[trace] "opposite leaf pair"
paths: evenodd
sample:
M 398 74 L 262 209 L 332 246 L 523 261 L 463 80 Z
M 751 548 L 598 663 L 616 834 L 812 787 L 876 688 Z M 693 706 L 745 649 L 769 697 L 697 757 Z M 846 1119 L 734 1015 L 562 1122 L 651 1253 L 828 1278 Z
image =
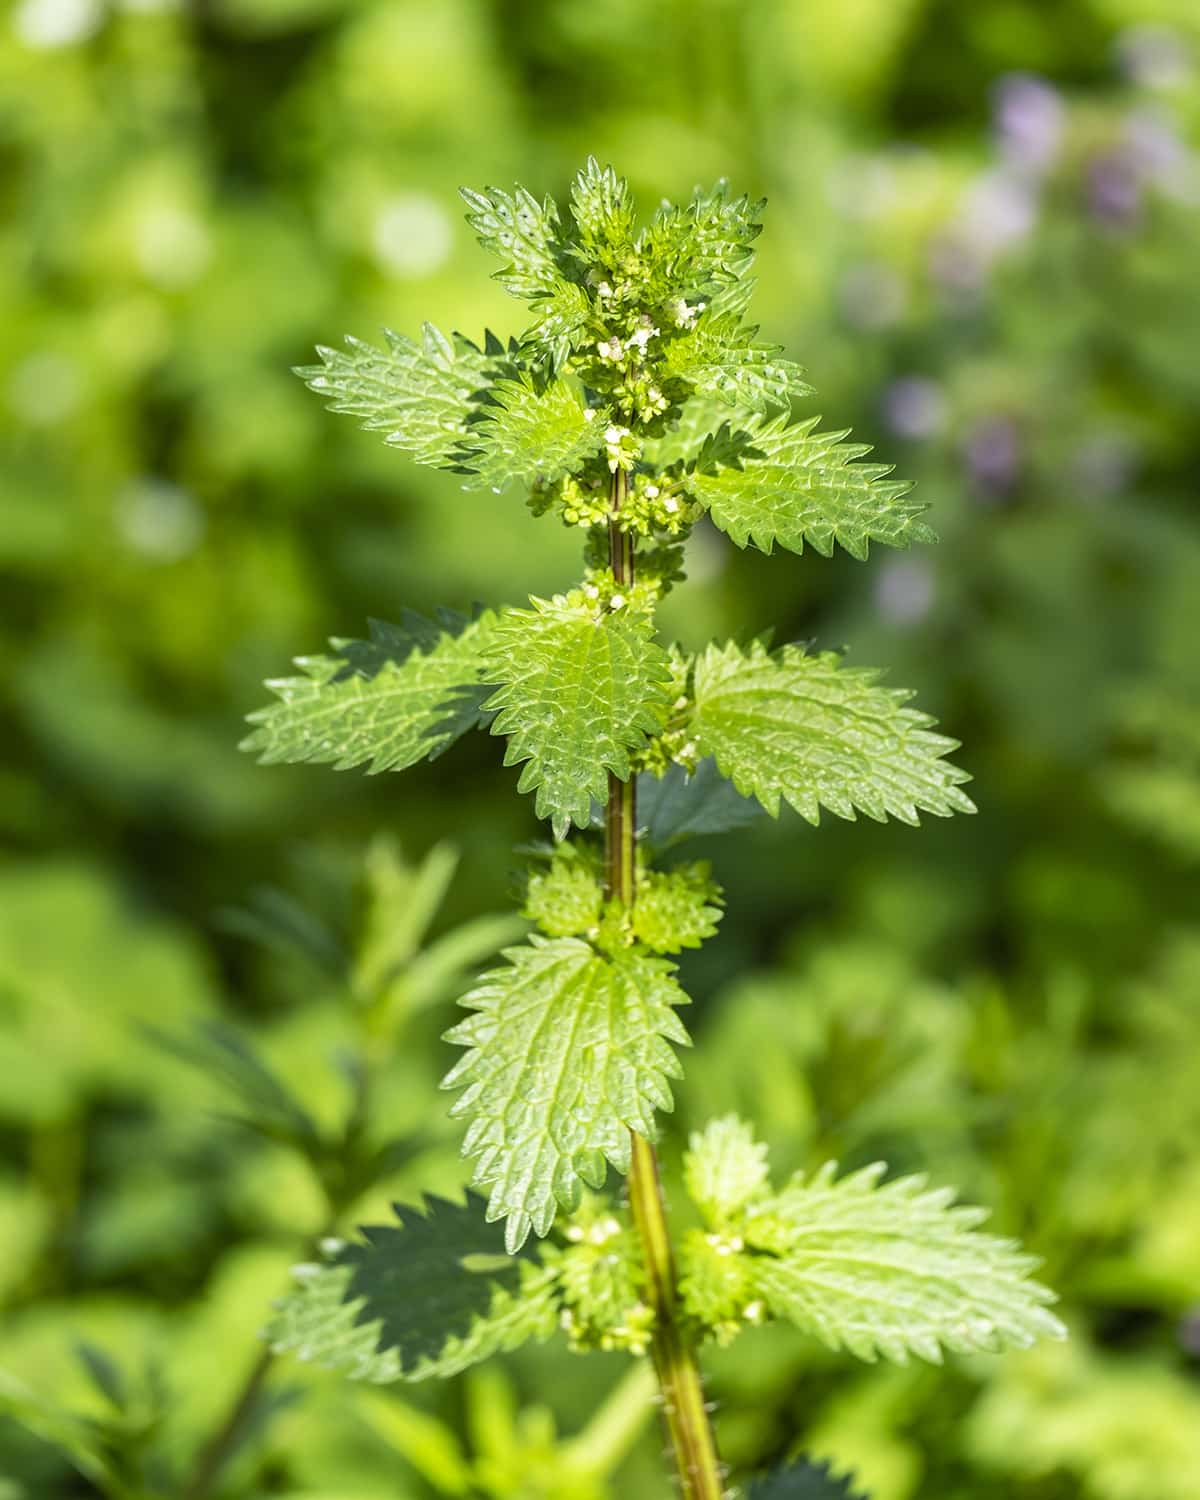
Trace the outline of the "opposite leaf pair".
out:
M 579 592 L 533 603 L 533 609 L 487 612 L 476 618 L 393 627 L 373 622 L 371 642 L 335 642 L 335 654 L 301 660 L 306 675 L 271 682 L 280 702 L 251 716 L 257 728 L 242 744 L 267 763 L 310 761 L 383 772 L 437 756 L 468 729 L 490 718 L 492 732 L 508 736 L 507 764 L 526 763 L 518 788 L 536 793 L 536 810 L 562 838 L 572 824 L 586 829 L 593 801 L 605 796 L 609 771 L 626 780 L 639 761 L 652 764 L 654 737 L 663 736 L 665 765 L 675 760 L 688 770 L 710 755 L 739 791 L 776 816 L 782 799 L 815 824 L 822 807 L 851 820 L 859 810 L 880 821 L 891 815 L 914 825 L 921 810 L 943 816 L 974 809 L 962 786 L 968 775 L 943 758 L 958 743 L 931 730 L 932 719 L 907 704 L 908 692 L 879 686 L 877 671 L 842 668 L 834 652 L 810 655 L 791 645 L 772 653 L 763 645 L 710 647 L 695 659 L 671 658 L 651 638 L 651 618 L 633 607 L 603 608 Z
M 789 1322 L 835 1349 L 844 1348 L 864 1360 L 921 1358 L 940 1363 L 943 1350 L 968 1353 L 1027 1347 L 1039 1338 L 1064 1336 L 1062 1325 L 1046 1306 L 1054 1297 L 1029 1277 L 1034 1262 L 1010 1241 L 978 1232 L 986 1211 L 954 1204 L 952 1190 L 931 1188 L 918 1176 L 884 1182 L 881 1163 L 839 1179 L 832 1164 L 774 1190 L 769 1183 L 766 1152 L 742 1121 L 726 1116 L 693 1137 L 684 1165 L 684 1186 L 704 1224 L 686 1237 L 681 1258 L 680 1298 L 696 1338 L 727 1340 L 769 1319 Z M 588 1330 L 606 1347 L 644 1348 L 648 1330 L 640 1258 L 622 1223 L 602 1204 L 586 1203 L 561 1225 L 561 1237 L 506 1259 L 500 1229 L 483 1221 L 480 1201 L 469 1196 L 464 1206 L 429 1199 L 425 1214 L 399 1207 L 400 1227 L 365 1229 L 365 1243 L 334 1244 L 328 1263 L 298 1268 L 298 1288 L 281 1304 L 270 1331 L 272 1346 L 356 1378 L 380 1382 L 446 1376 L 501 1349 L 568 1327 L 577 1343 L 589 1343 Z

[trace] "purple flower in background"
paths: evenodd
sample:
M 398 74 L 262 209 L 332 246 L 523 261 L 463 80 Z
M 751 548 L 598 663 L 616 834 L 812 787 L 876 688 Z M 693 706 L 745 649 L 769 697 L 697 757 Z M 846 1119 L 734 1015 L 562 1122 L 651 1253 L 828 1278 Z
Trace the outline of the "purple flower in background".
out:
M 997 501 L 1007 498 L 1018 480 L 1021 461 L 1021 447 L 1016 424 L 1008 417 L 992 416 L 980 420 L 969 431 L 964 446 L 964 458 L 980 499 Z
M 1014 73 L 1001 78 L 993 89 L 994 127 L 1000 151 L 1011 166 L 1021 172 L 1044 173 L 1056 159 L 1063 135 L 1065 112 L 1061 96 L 1048 82 L 1032 74 Z
M 874 586 L 874 601 L 880 616 L 889 624 L 904 626 L 916 624 L 928 614 L 933 605 L 935 594 L 935 581 L 931 565 L 921 558 L 888 558 L 876 571 Z
M 1151 90 L 1168 90 L 1188 83 L 1193 73 L 1193 60 L 1188 45 L 1179 32 L 1167 26 L 1144 24 L 1131 27 L 1121 33 L 1116 44 L 1118 63 L 1131 82 Z
M 1129 229 L 1140 223 L 1147 189 L 1155 189 L 1181 202 L 1200 201 L 1200 165 L 1163 112 L 1155 108 L 1143 108 L 1132 111 L 1123 121 L 1119 141 L 1096 155 L 1088 165 L 1086 179 L 1087 201 L 1091 212 L 1100 222 L 1112 228 Z
M 882 408 L 885 423 L 896 436 L 911 440 L 927 439 L 941 432 L 946 424 L 946 402 L 942 388 L 938 383 L 926 377 L 912 375 L 898 378 L 889 384 L 883 393 Z
M 1140 222 L 1143 199 L 1143 176 L 1133 155 L 1126 146 L 1117 146 L 1094 157 L 1088 165 L 1086 173 L 1086 200 L 1092 216 L 1102 224 L 1113 229 L 1132 229 Z

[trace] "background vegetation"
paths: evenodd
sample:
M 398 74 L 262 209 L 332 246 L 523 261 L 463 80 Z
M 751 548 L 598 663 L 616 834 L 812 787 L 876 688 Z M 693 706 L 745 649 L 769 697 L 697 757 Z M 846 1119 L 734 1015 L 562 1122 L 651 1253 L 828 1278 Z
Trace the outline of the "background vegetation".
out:
M 981 814 L 924 829 L 761 821 L 722 842 L 718 867 L 731 899 L 721 938 L 685 966 L 697 1041 L 667 1152 L 708 1116 L 735 1107 L 758 1122 L 780 1166 L 875 1159 L 958 1183 L 1043 1256 L 1074 1334 L 1070 1344 L 938 1370 L 855 1367 L 781 1329 L 710 1359 L 721 1443 L 739 1473 L 805 1446 L 854 1469 L 875 1500 L 1195 1500 L 1200 1488 L 1200 422 L 1200 15 L 1189 0 L 741 0 L 15 0 L 0 26 L 0 405 L 3 421 L 0 958 L 0 1497 L 173 1496 L 245 1380 L 268 1305 L 315 1234 L 465 1179 L 437 1084 L 457 976 L 505 936 L 513 845 L 535 833 L 531 810 L 482 738 L 400 778 L 256 767 L 236 750 L 241 718 L 289 656 L 438 600 L 515 602 L 573 577 L 575 537 L 531 519 L 518 496 L 468 496 L 325 412 L 289 372 L 321 338 L 436 322 L 508 334 L 516 314 L 462 220 L 456 185 L 520 181 L 559 194 L 588 151 L 617 164 L 647 202 L 721 175 L 770 200 L 759 265 L 762 331 L 807 365 L 823 409 L 918 478 L 943 544 L 857 563 L 765 560 L 698 533 L 670 627 L 688 644 L 765 625 L 884 664 L 963 742 Z M 626 1365 L 549 1346 L 442 1387 L 368 1396 L 293 1364 L 274 1371 L 220 1493 L 308 1500 L 660 1495 L 656 1432 L 637 1418 L 640 1387 L 601 1407 Z M 234 1022 L 306 1106 L 311 1135 L 280 1105 L 264 1131 L 230 1121 L 231 1098 L 272 1092 L 216 1021 Z M 363 1196 L 339 1169 L 347 1136 L 360 1158 L 386 1146 L 386 1175 Z M 147 1024 L 206 1052 L 200 1069 L 149 1039 Z M 368 1150 L 361 1127 L 364 1058 L 373 1081 Z

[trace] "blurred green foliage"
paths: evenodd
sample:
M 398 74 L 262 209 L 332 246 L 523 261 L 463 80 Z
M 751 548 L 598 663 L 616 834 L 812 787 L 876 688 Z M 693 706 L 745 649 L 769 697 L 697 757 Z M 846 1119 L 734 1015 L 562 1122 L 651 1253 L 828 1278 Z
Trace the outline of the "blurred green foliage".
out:
M 257 768 L 235 748 L 262 677 L 325 635 L 360 635 L 365 616 L 553 591 L 573 575 L 575 538 L 532 520 L 518 496 L 466 495 L 327 414 L 288 371 L 333 331 L 414 330 L 419 316 L 509 334 L 514 311 L 461 220 L 456 184 L 523 181 L 559 195 L 587 152 L 619 163 L 646 202 L 724 173 L 771 202 L 759 269 L 763 332 L 805 362 L 831 419 L 881 443 L 920 484 L 942 545 L 855 563 L 768 562 L 696 534 L 668 625 L 687 645 L 763 625 L 889 666 L 963 743 L 981 815 L 926 829 L 754 823 L 709 849 L 730 900 L 720 940 L 684 962 L 697 1038 L 667 1159 L 705 1118 L 734 1108 L 757 1122 L 779 1169 L 877 1157 L 958 1183 L 1046 1259 L 1045 1279 L 1063 1291 L 1072 1343 L 939 1371 L 862 1370 L 779 1331 L 710 1358 L 720 1440 L 738 1474 L 804 1449 L 830 1458 L 876 1500 L 1195 1500 L 1200 1483 L 1200 540 L 1194 485 L 1200 454 L 1200 14 L 1188 0 L 849 0 L 834 9 L 811 0 L 14 0 L 0 23 L 0 618 L 5 732 L 0 767 L 0 1431 L 2 1500 L 174 1494 L 245 1381 L 270 1304 L 312 1238 L 465 1179 L 437 1085 L 455 985 L 506 939 L 512 848 L 533 826 L 485 738 L 401 779 Z M 635 1419 L 621 1356 L 579 1360 L 554 1344 L 401 1401 L 281 1364 L 220 1483 L 222 1496 L 338 1500 L 457 1495 L 568 1497 L 659 1494 L 654 1435 Z

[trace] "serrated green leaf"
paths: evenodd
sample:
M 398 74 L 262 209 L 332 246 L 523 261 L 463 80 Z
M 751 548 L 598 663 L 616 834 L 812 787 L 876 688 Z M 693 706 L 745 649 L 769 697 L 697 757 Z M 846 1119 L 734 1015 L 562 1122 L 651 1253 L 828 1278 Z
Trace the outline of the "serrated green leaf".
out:
M 486 382 L 492 362 L 487 355 L 457 334 L 452 342 L 427 322 L 420 343 L 387 329 L 385 351 L 353 337 L 346 338 L 350 353 L 319 346 L 320 365 L 297 368 L 297 372 L 333 411 L 356 416 L 364 428 L 385 433 L 385 443 L 408 452 L 419 462 L 440 467 L 448 463 L 467 428 L 467 418 L 473 408 L 475 395 Z
M 456 469 L 472 476 L 470 487 L 501 489 L 508 484 L 552 483 L 577 469 L 604 447 L 608 412 L 586 407 L 573 387 L 559 377 L 542 384 L 526 373 L 516 379 L 499 379 L 491 385 L 481 412 L 457 453 Z
M 637 804 L 640 834 L 652 848 L 663 850 L 690 837 L 721 833 L 745 826 L 763 814 L 763 807 L 755 799 L 742 796 L 732 784 L 721 775 L 712 757 L 704 757 L 690 774 L 684 767 L 673 763 L 661 778 L 645 772 L 638 776 Z
M 711 397 L 692 397 L 685 402 L 674 424 L 667 427 L 661 436 L 647 438 L 643 457 L 651 467 L 660 473 L 674 466 L 695 468 L 698 453 L 717 431 L 728 424 L 730 412 L 726 401 Z M 749 438 L 743 438 L 738 446 L 739 452 L 749 447 Z
M 522 337 L 523 345 L 535 359 L 540 345 L 548 350 L 555 367 L 561 367 L 574 346 L 579 342 L 578 336 L 584 328 L 591 313 L 591 303 L 586 289 L 574 282 L 559 279 L 545 295 L 539 296 L 533 305 L 535 320 Z
M 812 394 L 812 388 L 803 381 L 801 367 L 783 357 L 779 346 L 752 342 L 753 330 L 743 331 L 734 317 L 705 318 L 691 331 L 671 341 L 664 350 L 663 369 L 668 376 L 686 381 L 696 398 L 718 400 L 747 412 L 768 413 L 789 409 L 792 398 Z
M 528 762 L 520 778 L 519 791 L 535 791 L 537 816 L 550 819 L 556 836 L 562 839 L 573 821 L 579 828 L 588 826 L 592 798 L 601 799 L 607 794 L 607 772 L 626 780 L 631 771 L 630 754 L 662 727 L 668 708 L 669 667 L 666 653 L 652 641 L 653 623 L 647 614 L 630 606 L 620 611 L 608 610 L 580 595 L 531 600 L 533 609 L 502 611 L 489 637 L 485 676 L 499 687 L 484 707 L 496 715 L 491 732 L 508 736 L 505 765 Z
M 370 1306 L 350 1293 L 352 1273 L 350 1267 L 309 1265 L 297 1268 L 297 1288 L 280 1302 L 264 1336 L 272 1350 L 342 1374 L 350 1379 L 377 1384 L 450 1377 L 497 1353 L 507 1352 L 531 1340 L 543 1341 L 555 1332 L 558 1315 L 554 1273 L 546 1268 L 525 1268 L 516 1294 L 494 1286 L 485 1312 L 462 1334 L 448 1336 L 435 1357 L 424 1359 L 410 1368 L 403 1368 L 395 1347 L 380 1347 L 380 1324 L 376 1321 L 361 1321 Z
M 715 934 L 723 912 L 720 887 L 712 880 L 709 864 L 694 862 L 668 871 L 642 870 L 638 872 L 636 899 L 632 914 L 632 933 L 637 940 L 654 952 L 674 955 L 686 948 L 695 948 Z
M 493 616 L 486 614 L 452 632 L 452 627 L 438 626 L 432 639 L 407 629 L 371 622 L 372 642 L 334 642 L 335 655 L 297 659 L 305 675 L 267 683 L 280 701 L 247 716 L 255 728 L 239 748 L 257 754 L 262 764 L 306 762 L 328 763 L 341 770 L 366 764 L 370 773 L 402 769 L 440 753 L 479 719 L 479 695 L 471 692 L 481 681 L 481 654 Z
M 335 1371 L 353 1380 L 384 1383 L 402 1379 L 400 1362 L 395 1349 L 379 1349 L 379 1325 L 359 1320 L 360 1306 L 347 1295 L 353 1270 L 345 1265 L 308 1263 L 293 1268 L 294 1288 L 279 1301 L 263 1334 L 269 1346 L 276 1354 L 290 1354 L 304 1362 Z
M 668 1042 L 687 1045 L 687 1035 L 674 1009 L 687 1001 L 667 961 L 633 953 L 604 957 L 576 938 L 532 938 L 527 945 L 507 950 L 508 966 L 488 972 L 460 1003 L 473 1013 L 447 1033 L 447 1040 L 470 1049 L 445 1079 L 444 1087 L 463 1090 L 451 1113 L 470 1121 L 463 1153 L 476 1159 L 474 1185 L 490 1190 L 489 1218 L 507 1218 L 506 1243 L 511 1251 L 521 1247 L 531 1229 L 540 1236 L 549 1232 L 558 1206 L 570 1210 L 578 1205 L 584 1184 L 598 1188 L 604 1181 L 606 1160 L 622 1171 L 628 1171 L 631 1129 L 652 1139 L 655 1110 L 673 1107 L 668 1078 L 680 1076 L 679 1064 Z
M 853 1482 L 850 1475 L 836 1476 L 828 1463 L 806 1459 L 775 1470 L 752 1481 L 748 1493 L 748 1500 L 868 1500 L 865 1494 L 851 1488 Z
M 570 202 L 572 216 L 578 231 L 579 246 L 575 253 L 587 264 L 598 262 L 611 266 L 629 247 L 633 237 L 635 210 L 627 181 L 617 175 L 611 166 L 600 167 L 596 159 L 590 155 L 583 169 L 577 174 L 572 186 Z
M 547 1337 L 555 1327 L 554 1270 L 526 1259 L 516 1260 L 505 1254 L 502 1232 L 484 1219 L 482 1200 L 469 1194 L 464 1205 L 428 1197 L 424 1212 L 396 1205 L 399 1226 L 366 1226 L 361 1232 L 366 1241 L 338 1245 L 328 1263 L 297 1267 L 297 1288 L 279 1304 L 266 1336 L 272 1348 L 359 1379 L 378 1383 L 450 1375 L 501 1349 L 509 1349 L 531 1337 Z
M 752 243 L 763 227 L 758 220 L 764 202 L 753 202 L 745 196 L 732 200 L 727 182 L 723 180 L 707 191 L 698 191 L 688 203 L 662 206 L 638 243 L 648 263 L 667 271 L 676 292 L 685 296 L 714 291 L 744 275 L 752 258 Z
M 767 1147 L 755 1139 L 752 1129 L 735 1115 L 728 1115 L 710 1121 L 701 1132 L 692 1132 L 683 1165 L 685 1189 L 708 1223 L 719 1228 L 732 1216 L 763 1195 L 768 1187 Z
M 756 796 L 769 813 L 777 816 L 781 797 L 806 819 L 816 825 L 822 806 L 843 818 L 854 819 L 858 810 L 880 822 L 890 815 L 915 826 L 921 810 L 940 816 L 975 810 L 960 785 L 969 775 L 942 758 L 959 743 L 929 730 L 932 718 L 907 705 L 908 691 L 879 686 L 877 671 L 842 668 L 835 653 L 808 655 L 793 645 L 772 654 L 758 641 L 746 649 L 734 644 L 711 646 L 696 660 L 691 731 L 702 754 L 715 756 L 718 768 L 744 796 Z
M 776 543 L 799 554 L 806 543 L 825 556 L 831 556 L 836 542 L 857 559 L 866 559 L 871 540 L 895 547 L 937 540 L 933 531 L 918 518 L 928 507 L 909 498 L 910 482 L 886 480 L 892 466 L 856 462 L 871 450 L 869 445 L 845 443 L 846 432 L 816 432 L 817 417 L 790 424 L 783 416 L 766 422 L 754 418 L 746 428 L 756 456 L 747 456 L 742 466 L 692 474 L 687 483 L 692 496 L 709 510 L 713 522 L 741 548 L 751 543 L 769 554 Z
M 559 213 L 554 201 L 547 196 L 541 203 L 519 185 L 513 195 L 492 186 L 481 192 L 466 188 L 459 189 L 470 210 L 466 217 L 481 245 L 504 260 L 506 265 L 494 276 L 513 295 L 528 300 L 550 295 L 560 279 L 558 265 L 563 249 L 559 232 Z
M 1037 1263 L 1010 1241 L 976 1231 L 987 1210 L 955 1204 L 952 1189 L 929 1189 L 924 1177 L 908 1177 L 881 1185 L 882 1163 L 837 1180 L 831 1163 L 807 1180 L 798 1175 L 778 1196 L 750 1206 L 740 1232 L 748 1248 L 763 1252 L 754 1259 L 756 1287 L 774 1315 L 796 1322 L 832 1348 L 843 1348 L 868 1361 L 882 1354 L 902 1364 L 913 1354 L 939 1364 L 943 1350 L 968 1353 L 1028 1347 L 1039 1339 L 1065 1337 L 1065 1329 L 1047 1307 L 1054 1295 L 1029 1277 Z
M 518 1261 L 505 1254 L 502 1232 L 485 1218 L 483 1201 L 469 1193 L 464 1204 L 426 1196 L 423 1211 L 394 1204 L 398 1225 L 363 1226 L 359 1231 L 365 1243 L 350 1242 L 337 1252 L 334 1263 L 351 1268 L 348 1297 L 364 1300 L 362 1320 L 379 1322 L 379 1347 L 394 1348 L 405 1369 L 438 1357 L 448 1335 L 464 1335 L 478 1317 L 486 1314 L 495 1285 L 513 1293 L 520 1286 Z M 474 1260 L 489 1267 L 486 1274 L 471 1268 Z
M 529 878 L 523 912 L 549 937 L 563 937 L 586 934 L 600 923 L 604 901 L 604 891 L 595 862 L 579 845 L 564 843 L 559 846 L 547 869 L 533 872 Z

